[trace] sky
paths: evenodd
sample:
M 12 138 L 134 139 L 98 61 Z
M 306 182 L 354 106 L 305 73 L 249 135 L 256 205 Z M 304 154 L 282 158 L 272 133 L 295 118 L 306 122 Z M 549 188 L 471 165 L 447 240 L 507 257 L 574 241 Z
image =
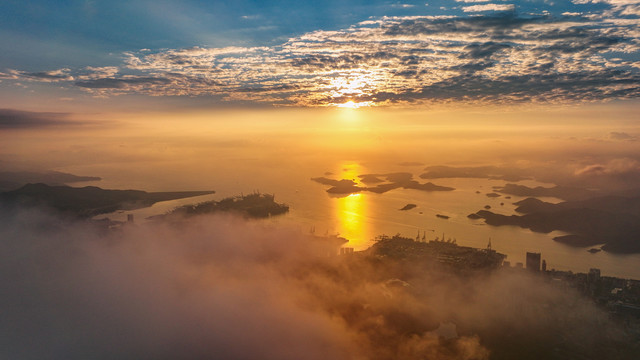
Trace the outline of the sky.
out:
M 0 108 L 22 111 L 60 111 L 124 109 L 261 107 L 361 107 L 368 106 L 425 108 L 437 104 L 513 105 L 518 104 L 633 103 L 640 97 L 640 0 L 505 1 L 499 0 L 383 1 L 195 1 L 10 1 L 0 3 Z M 3 115 L 3 126 L 19 121 Z

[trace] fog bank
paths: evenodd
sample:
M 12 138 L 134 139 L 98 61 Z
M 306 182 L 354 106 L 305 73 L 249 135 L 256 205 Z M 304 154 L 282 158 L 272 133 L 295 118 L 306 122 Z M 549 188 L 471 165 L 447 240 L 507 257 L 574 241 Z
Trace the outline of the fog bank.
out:
M 181 225 L 147 224 L 124 226 L 120 231 L 102 232 L 87 224 L 62 219 L 38 210 L 0 213 L 0 280 L 5 291 L 0 300 L 3 315 L 0 327 L 0 357 L 10 359 L 400 359 L 426 358 L 435 359 L 542 358 L 566 358 L 567 354 L 601 359 L 617 351 L 619 359 L 634 353 L 626 337 L 602 312 L 569 289 L 557 287 L 525 274 L 502 272 L 461 277 L 433 267 L 426 273 L 422 264 L 404 264 L 382 259 L 371 259 L 357 254 L 350 257 L 325 257 L 323 245 L 292 229 L 278 228 L 225 215 L 197 217 Z

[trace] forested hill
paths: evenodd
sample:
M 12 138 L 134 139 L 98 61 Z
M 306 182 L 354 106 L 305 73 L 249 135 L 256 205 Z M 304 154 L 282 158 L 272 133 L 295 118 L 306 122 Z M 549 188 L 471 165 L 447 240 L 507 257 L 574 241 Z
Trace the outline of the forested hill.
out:
M 28 184 L 16 190 L 0 193 L 0 202 L 5 206 L 24 206 L 29 207 L 42 206 L 54 209 L 58 211 L 82 217 L 87 217 L 119 210 L 129 210 L 151 206 L 156 202 L 197 196 L 215 193 L 212 191 L 157 192 L 147 192 L 139 190 L 109 190 L 91 186 L 77 188 L 66 186 L 54 186 L 39 183 L 35 184 Z

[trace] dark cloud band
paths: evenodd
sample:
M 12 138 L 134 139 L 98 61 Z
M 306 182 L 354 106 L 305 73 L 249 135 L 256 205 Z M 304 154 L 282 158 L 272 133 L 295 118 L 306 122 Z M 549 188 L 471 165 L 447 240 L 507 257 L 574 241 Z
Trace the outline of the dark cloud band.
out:
M 399 17 L 368 21 L 344 30 L 311 32 L 292 39 L 278 46 L 246 48 L 189 48 L 125 54 L 126 60 L 122 67 L 129 75 L 123 75 L 112 69 L 73 73 L 67 69 L 50 72 L 28 73 L 13 72 L 12 76 L 32 81 L 66 82 L 101 96 L 140 94 L 155 96 L 213 96 L 218 102 L 306 106 L 329 106 L 351 101 L 373 105 L 414 104 L 456 101 L 487 102 L 594 101 L 640 97 L 640 36 L 639 15 L 608 10 L 585 17 L 577 15 L 557 17 L 545 15 L 519 15 L 512 11 L 488 15 Z

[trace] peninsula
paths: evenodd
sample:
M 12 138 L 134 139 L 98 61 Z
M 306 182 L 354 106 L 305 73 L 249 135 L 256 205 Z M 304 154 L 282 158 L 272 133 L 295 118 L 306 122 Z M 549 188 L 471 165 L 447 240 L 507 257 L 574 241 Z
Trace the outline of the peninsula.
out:
M 565 231 L 573 235 L 557 237 L 554 240 L 573 246 L 585 247 L 604 243 L 602 250 L 619 253 L 640 253 L 640 218 L 630 214 L 616 214 L 600 210 L 584 208 L 573 208 L 554 211 L 537 212 L 520 216 L 516 215 L 509 216 L 498 214 L 485 210 L 477 211 L 473 217 L 483 218 L 488 225 L 498 226 L 507 225 L 514 225 L 529 229 L 535 232 L 548 233 L 555 230 Z
M 79 176 L 72 174 L 55 171 L 41 172 L 19 171 L 0 171 L 0 191 L 8 191 L 15 190 L 29 183 L 43 183 L 49 185 L 68 185 L 69 183 L 89 181 L 98 181 L 102 178 L 93 176 Z
M 197 215 L 208 214 L 219 212 L 228 212 L 237 213 L 250 218 L 264 218 L 276 215 L 280 215 L 289 212 L 289 206 L 275 202 L 274 195 L 258 193 L 251 193 L 253 194 L 230 197 L 217 201 L 208 201 L 193 205 L 187 205 L 181 206 L 173 210 L 166 214 L 153 216 L 149 219 L 156 220 L 171 220 L 180 219 Z
M 41 183 L 27 184 L 16 190 L 0 193 L 0 205 L 11 207 L 15 206 L 30 207 L 41 206 L 53 209 L 62 213 L 83 218 L 87 218 L 97 215 L 122 210 L 132 210 L 151 206 L 157 202 L 191 197 L 216 193 L 213 191 L 154 192 L 147 192 L 139 190 L 109 190 L 91 186 L 78 188 L 67 186 L 52 186 Z

